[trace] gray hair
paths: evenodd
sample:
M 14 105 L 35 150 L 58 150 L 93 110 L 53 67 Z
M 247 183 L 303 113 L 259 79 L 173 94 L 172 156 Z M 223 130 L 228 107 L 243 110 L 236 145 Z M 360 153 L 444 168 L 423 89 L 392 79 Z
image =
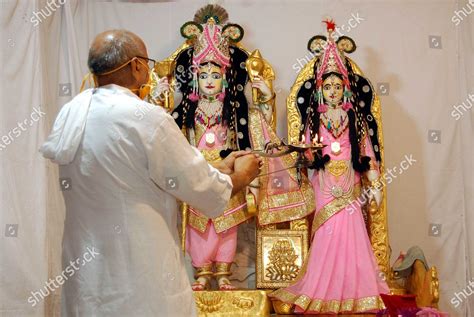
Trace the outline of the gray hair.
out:
M 94 41 L 89 51 L 88 60 L 88 65 L 89 69 L 93 74 L 98 75 L 112 70 L 127 62 L 134 57 L 143 54 L 143 48 L 139 43 L 143 43 L 139 37 L 130 31 L 122 30 L 111 30 L 98 35 Z M 103 40 L 99 43 L 96 43 L 101 36 Z

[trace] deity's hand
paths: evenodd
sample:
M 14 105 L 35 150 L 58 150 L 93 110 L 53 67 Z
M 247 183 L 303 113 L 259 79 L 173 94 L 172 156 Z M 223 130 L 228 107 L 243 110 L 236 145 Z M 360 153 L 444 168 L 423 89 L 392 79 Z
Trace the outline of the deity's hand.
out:
M 264 80 L 263 77 L 259 76 L 252 82 L 252 88 L 257 88 L 262 94 L 262 99 L 265 100 L 271 99 L 271 98 L 273 94 L 271 90 Z
M 369 170 L 367 173 L 367 179 L 373 183 L 374 183 L 378 186 L 372 186 L 369 191 L 368 196 L 370 201 L 374 198 L 378 206 L 380 206 L 382 199 L 382 187 L 380 186 L 384 185 L 380 182 L 376 182 L 379 177 L 379 172 L 376 170 Z
M 171 91 L 170 90 L 170 86 L 167 78 L 165 77 L 163 77 L 157 81 L 157 85 L 155 89 L 155 95 L 158 96 L 162 95 L 163 93 Z

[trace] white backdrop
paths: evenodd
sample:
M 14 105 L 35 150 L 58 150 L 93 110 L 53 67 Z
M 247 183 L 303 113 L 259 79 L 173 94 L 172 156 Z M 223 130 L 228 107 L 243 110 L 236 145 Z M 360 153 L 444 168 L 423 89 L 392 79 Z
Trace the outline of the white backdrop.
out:
M 474 101 L 474 1 L 438 0 L 389 0 L 385 1 L 367 0 L 325 1 L 263 0 L 219 1 L 229 12 L 230 20 L 243 26 L 246 32 L 243 43 L 249 49 L 259 48 L 264 57 L 275 66 L 279 136 L 286 136 L 286 120 L 285 99 L 296 76 L 296 71 L 310 56 L 306 48 L 307 41 L 314 35 L 324 33 L 320 21 L 329 14 L 340 25 L 347 26 L 341 31 L 356 41 L 359 49 L 351 55 L 381 93 L 387 167 L 398 167 L 405 157 L 411 155 L 416 162 L 396 177 L 388 186 L 388 204 L 390 239 L 394 260 L 400 251 L 417 244 L 424 250 L 430 265 L 435 265 L 439 268 L 441 289 L 441 308 L 455 316 L 469 316 L 468 306 L 474 314 L 474 297 L 465 298 L 461 293 L 470 294 L 469 282 L 474 280 L 474 218 L 472 161 L 473 113 L 468 100 L 470 93 Z M 56 167 L 43 159 L 36 151 L 49 131 L 58 109 L 78 92 L 82 76 L 87 73 L 86 61 L 89 44 L 97 33 L 112 28 L 126 28 L 140 35 L 147 44 L 150 57 L 160 60 L 170 54 L 182 41 L 178 30 L 207 1 L 157 1 L 1 0 L 1 90 L 0 147 L 2 198 L 0 204 L 0 311 L 2 316 L 53 316 L 57 314 L 59 289 L 33 306 L 28 298 L 61 272 L 60 250 L 64 209 Z

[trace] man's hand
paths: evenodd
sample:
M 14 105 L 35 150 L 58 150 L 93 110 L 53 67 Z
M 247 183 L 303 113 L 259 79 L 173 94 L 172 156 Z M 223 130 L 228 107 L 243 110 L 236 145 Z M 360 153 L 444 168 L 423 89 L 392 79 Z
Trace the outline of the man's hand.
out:
M 236 158 L 237 158 L 244 155 L 251 154 L 251 152 L 249 151 L 234 151 L 229 154 L 226 158 L 221 161 L 211 163 L 211 165 L 217 169 L 222 173 L 230 175 L 234 172 L 234 165 Z
M 249 154 L 247 155 L 243 155 L 235 159 L 234 168 L 234 173 L 240 173 L 248 179 L 249 183 L 258 176 L 260 172 L 260 168 L 263 162 L 262 158 L 257 155 L 253 154 Z
M 260 172 L 260 168 L 263 164 L 263 159 L 257 155 L 253 154 L 244 154 L 236 157 L 234 163 L 234 172 L 230 176 L 233 184 L 233 188 L 232 195 L 240 191 L 247 186 L 258 176 Z
M 232 152 L 222 161 L 227 169 L 231 172 L 227 173 L 230 174 L 233 172 L 234 172 L 234 166 L 236 159 L 245 155 L 251 154 L 251 151 L 236 151 Z

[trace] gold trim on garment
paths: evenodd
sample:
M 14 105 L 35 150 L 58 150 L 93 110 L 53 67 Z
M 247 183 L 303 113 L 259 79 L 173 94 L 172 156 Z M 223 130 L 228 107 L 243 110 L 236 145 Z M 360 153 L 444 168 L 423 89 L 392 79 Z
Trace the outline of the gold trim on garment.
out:
M 361 188 L 360 184 L 354 185 L 353 195 L 349 196 L 336 198 L 326 205 L 321 209 L 317 212 L 314 218 L 312 226 L 312 232 L 311 236 L 313 236 L 316 231 L 327 221 L 333 216 L 335 215 L 353 202 L 357 200 L 361 193 Z
M 206 161 L 211 162 L 216 162 L 221 160 L 220 153 L 221 149 L 214 149 L 210 150 L 201 150 L 201 152 L 206 160 Z
M 260 200 L 259 209 L 259 225 L 265 225 L 284 222 L 303 218 L 312 212 L 315 208 L 313 189 L 309 182 L 303 182 L 302 184 L 301 191 L 289 192 L 281 194 L 270 195 Z M 301 203 L 301 205 L 281 210 L 275 210 L 273 211 L 270 209 L 285 205 L 297 204 L 295 203 Z
M 194 211 L 189 210 L 188 215 L 189 213 L 188 223 L 191 227 L 201 232 L 205 234 L 209 220 L 213 222 L 215 229 L 216 233 L 222 232 L 240 224 L 250 218 L 251 216 L 247 214 L 246 205 L 228 215 L 224 215 L 228 212 L 244 204 L 245 204 L 245 191 L 242 191 L 231 197 L 226 209 L 221 215 L 213 219 L 211 219 L 205 216 L 197 210 L 193 208 Z
M 216 233 L 219 233 L 229 229 L 242 223 L 252 216 L 248 215 L 246 206 L 245 206 L 235 211 L 228 215 L 222 215 L 214 219 L 213 221 Z M 238 201 L 239 204 L 245 203 L 245 199 L 244 190 L 238 194 L 234 196 Z
M 189 206 L 188 208 L 188 224 L 193 228 L 203 233 L 206 231 L 207 227 L 207 223 L 209 222 L 209 218 L 206 217 L 201 215 L 197 215 L 189 210 Z
M 299 219 L 304 217 L 311 213 L 315 209 L 314 192 L 313 187 L 306 176 L 302 174 L 302 186 L 293 191 L 279 194 L 270 194 L 261 190 L 268 190 L 270 178 L 267 174 L 269 170 L 269 159 L 264 157 L 264 163 L 261 169 L 261 174 L 266 176 L 259 177 L 260 188 L 260 192 L 258 200 L 258 217 L 260 225 L 265 225 L 284 222 Z M 262 126 L 262 122 L 266 122 L 264 117 L 258 108 L 249 109 L 249 130 L 253 149 L 264 149 L 266 142 Z M 295 164 L 295 158 L 290 155 L 279 157 L 283 163 L 285 169 Z M 269 125 L 268 130 L 268 134 L 271 142 L 279 143 L 280 141 Z M 286 170 L 292 181 L 296 183 L 296 168 Z M 271 209 L 282 207 L 283 205 L 284 209 L 278 210 Z
M 356 299 L 336 300 L 329 300 L 329 301 L 318 299 L 312 299 L 308 296 L 304 295 L 295 295 L 284 289 L 278 289 L 269 296 L 287 303 L 294 304 L 302 308 L 304 311 L 322 313 L 359 313 L 371 311 L 381 310 L 385 308 L 385 306 L 380 296 L 374 296 Z

